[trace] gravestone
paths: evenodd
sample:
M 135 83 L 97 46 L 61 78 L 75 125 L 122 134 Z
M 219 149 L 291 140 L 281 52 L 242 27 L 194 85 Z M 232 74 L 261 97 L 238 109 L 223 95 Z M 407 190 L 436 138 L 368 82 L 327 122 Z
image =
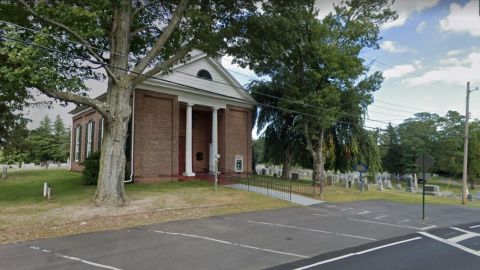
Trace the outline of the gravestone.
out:
M 416 192 L 416 190 L 414 185 L 413 178 L 411 175 L 407 175 L 406 178 L 406 185 L 407 183 L 406 191 L 409 192 Z
M 376 186 L 377 184 L 377 189 L 383 191 L 383 183 L 381 179 L 378 179 L 377 182 Z
M 299 178 L 299 174 L 295 172 L 296 173 L 291 173 L 291 179 L 294 180 L 298 180 Z
M 264 168 L 261 169 L 261 174 L 264 175 L 266 175 L 266 169 Z
M 327 184 L 330 185 L 334 185 L 335 181 L 334 180 L 334 176 L 332 175 L 327 175 Z
M 440 187 L 437 185 L 425 185 L 425 194 L 428 195 L 437 196 L 441 196 Z
M 392 189 L 392 185 L 391 181 L 386 179 L 387 180 L 383 180 L 382 185 L 383 183 L 384 188 L 388 189 Z

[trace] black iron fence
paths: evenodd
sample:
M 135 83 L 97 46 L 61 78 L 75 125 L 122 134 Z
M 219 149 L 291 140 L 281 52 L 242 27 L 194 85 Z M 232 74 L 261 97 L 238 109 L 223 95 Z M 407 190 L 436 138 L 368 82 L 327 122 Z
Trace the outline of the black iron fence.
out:
M 262 193 L 266 195 L 291 201 L 292 195 L 297 194 L 312 197 L 319 195 L 319 185 L 314 183 L 310 180 L 306 180 L 298 179 L 300 180 L 284 179 L 261 175 L 253 174 L 245 172 L 239 172 L 224 170 L 219 173 L 218 180 L 218 184 L 255 192 Z M 214 179 L 214 175 L 205 171 L 198 170 L 201 173 L 196 173 L 197 178 L 209 181 L 213 183 Z

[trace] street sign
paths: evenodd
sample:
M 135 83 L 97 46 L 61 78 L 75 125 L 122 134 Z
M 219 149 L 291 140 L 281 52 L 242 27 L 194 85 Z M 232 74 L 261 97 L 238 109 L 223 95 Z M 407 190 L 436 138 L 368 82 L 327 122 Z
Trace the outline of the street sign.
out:
M 416 160 L 417 165 L 422 171 L 423 176 L 419 183 L 423 184 L 422 199 L 422 219 L 425 219 L 425 193 L 426 175 L 426 171 L 429 171 L 432 167 L 435 162 L 435 161 L 432 156 L 426 153 L 421 154 Z
M 354 170 L 360 173 L 364 173 L 366 172 L 368 168 L 367 165 L 366 165 L 362 163 L 358 163 L 354 166 Z
M 435 161 L 431 155 L 425 153 L 421 155 L 415 161 L 417 166 L 423 171 L 425 171 L 425 172 L 430 170 L 435 162 Z
M 356 171 L 360 173 L 360 180 L 361 188 L 361 192 L 363 192 L 364 188 L 364 181 L 362 177 L 362 174 L 366 172 L 368 168 L 367 165 L 363 164 L 364 163 L 359 162 L 352 168 Z

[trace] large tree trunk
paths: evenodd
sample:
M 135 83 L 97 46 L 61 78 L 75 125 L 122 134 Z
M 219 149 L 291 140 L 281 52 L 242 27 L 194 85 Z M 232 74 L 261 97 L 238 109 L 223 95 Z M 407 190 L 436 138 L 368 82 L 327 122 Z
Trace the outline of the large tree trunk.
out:
M 115 100 L 116 104 L 111 104 L 112 112 L 112 117 L 105 122 L 106 126 L 104 130 L 104 136 L 101 151 L 100 167 L 98 183 L 96 193 L 94 199 L 96 205 L 121 206 L 125 205 L 125 194 L 124 187 L 126 158 L 125 153 L 125 147 L 129 121 L 131 113 L 130 96 L 129 92 L 124 89 L 116 89 L 121 86 L 114 85 L 111 90 L 119 93 Z
M 291 165 L 293 158 L 293 147 L 291 144 L 291 142 L 288 142 L 285 148 L 284 153 L 283 163 L 282 170 L 282 179 L 290 179 L 291 177 L 290 175 Z
M 307 149 L 311 154 L 313 161 L 313 175 L 312 180 L 315 189 L 315 183 L 319 183 L 320 192 L 319 193 L 320 198 L 323 198 L 324 186 L 324 157 L 323 153 L 324 135 L 324 129 L 322 128 L 320 129 L 319 134 L 317 134 L 318 141 L 314 144 L 310 135 L 309 128 L 309 123 L 305 121 L 304 128 L 304 134 L 306 141 L 307 145 Z
M 111 51 L 110 64 L 115 67 L 122 67 L 113 69 L 113 73 L 116 78 L 109 76 L 109 80 L 107 94 L 108 115 L 104 115 L 105 122 L 104 134 L 101 151 L 100 168 L 97 188 L 94 198 L 95 204 L 99 206 L 123 206 L 125 203 L 125 192 L 124 188 L 125 172 L 125 146 L 129 121 L 131 116 L 131 109 L 130 100 L 133 89 L 133 84 L 128 75 L 128 66 L 129 36 L 131 24 L 131 0 L 122 0 L 114 3 L 114 12 L 112 24 L 112 29 L 110 38 L 111 42 Z
M 320 198 L 323 198 L 325 181 L 324 162 L 323 148 L 324 140 L 324 131 L 322 128 L 319 133 L 319 139 L 313 152 L 313 162 L 314 168 L 313 177 L 314 183 L 319 183 L 319 190 L 320 188 L 319 194 Z

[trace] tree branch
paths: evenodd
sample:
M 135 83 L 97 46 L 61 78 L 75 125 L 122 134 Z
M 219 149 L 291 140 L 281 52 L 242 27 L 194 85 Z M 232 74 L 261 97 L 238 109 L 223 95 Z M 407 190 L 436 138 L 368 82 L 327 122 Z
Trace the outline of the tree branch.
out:
M 27 4 L 24 0 L 18 0 L 25 8 L 25 9 L 35 17 L 48 23 L 58 27 L 62 29 L 76 38 L 79 42 L 83 44 L 88 52 L 92 56 L 98 61 L 102 63 L 105 63 L 104 59 L 93 50 L 91 44 L 86 40 L 78 33 L 67 26 L 61 23 L 43 16 L 34 11 L 32 7 Z M 109 75 L 114 81 L 118 82 L 117 78 L 109 67 L 105 65 L 103 65 L 104 68 Z
M 132 72 L 132 79 L 136 81 L 139 75 L 147 68 L 149 63 L 153 61 L 159 54 L 161 50 L 164 46 L 175 29 L 179 24 L 188 3 L 188 0 L 181 0 L 176 9 L 169 23 L 165 28 L 163 32 L 157 40 L 153 46 L 143 59 L 137 64 Z
M 82 96 L 77 94 L 69 93 L 50 88 L 42 86 L 35 86 L 39 91 L 52 98 L 54 98 L 69 102 L 73 102 L 73 103 L 87 106 L 92 107 L 105 117 L 108 118 L 109 111 L 108 106 L 104 104 L 104 103 L 86 96 Z
M 155 75 L 162 71 L 166 70 L 168 68 L 187 55 L 193 47 L 192 42 L 190 42 L 180 48 L 178 52 L 173 56 L 168 59 L 161 64 L 156 66 L 150 70 L 141 75 L 137 74 L 130 74 L 133 75 L 137 75 L 139 76 L 135 76 L 134 83 L 133 82 L 134 87 L 138 85 L 150 77 Z
M 312 142 L 309 133 L 309 129 L 308 122 L 307 120 L 304 124 L 304 135 L 306 140 L 307 146 L 307 150 L 309 151 L 313 159 L 315 156 L 315 151 L 314 151 Z

